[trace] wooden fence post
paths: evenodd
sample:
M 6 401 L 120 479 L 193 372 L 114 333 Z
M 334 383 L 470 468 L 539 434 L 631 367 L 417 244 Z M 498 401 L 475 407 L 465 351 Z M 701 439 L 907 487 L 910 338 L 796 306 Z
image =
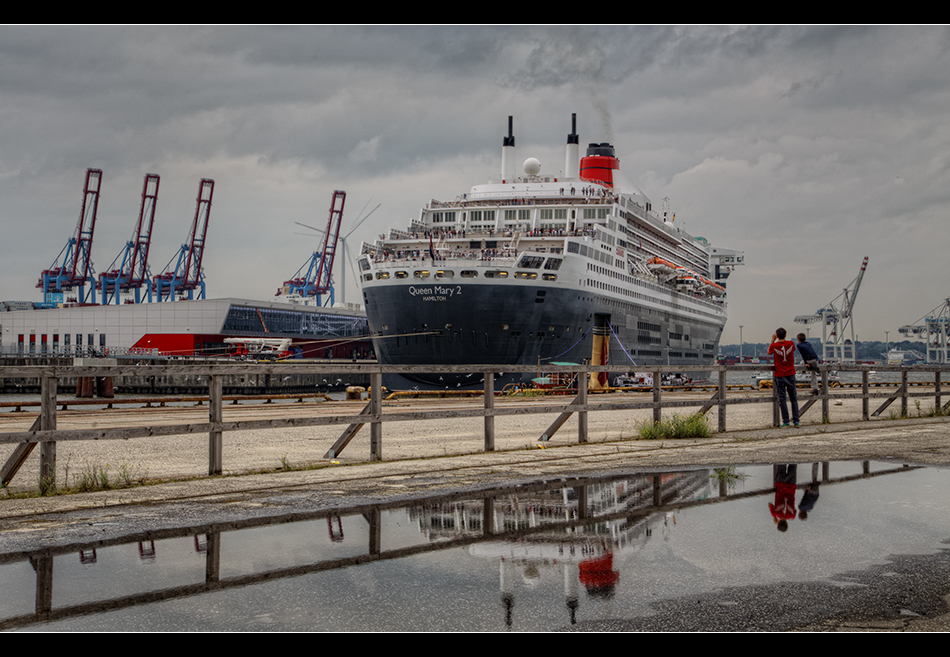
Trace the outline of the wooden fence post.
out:
M 942 407 L 941 382 L 941 373 L 938 369 L 935 372 L 935 404 L 934 409 L 935 413 L 940 411 Z
M 490 414 L 494 407 L 494 372 L 486 372 L 484 375 L 484 408 L 486 412 L 484 419 L 484 451 L 489 452 L 495 450 L 494 416 Z
M 719 397 L 718 412 L 718 430 L 721 434 L 726 431 L 726 401 L 727 379 L 727 373 L 724 366 L 718 371 L 718 393 Z
M 869 406 L 870 402 L 869 393 L 869 374 L 868 370 L 862 370 L 862 420 L 870 420 L 870 415 Z
M 658 370 L 653 372 L 653 389 L 652 387 L 654 405 L 653 412 L 653 420 L 654 424 L 660 423 L 662 419 L 662 414 L 660 405 L 662 396 L 662 389 L 661 385 L 662 381 L 662 372 Z
M 382 424 L 380 416 L 382 411 L 382 375 L 381 371 L 375 371 L 370 374 L 371 384 L 370 414 L 373 418 L 370 423 L 370 461 L 377 461 L 382 460 Z
M 588 400 L 588 392 L 589 378 L 586 366 L 583 371 L 579 372 L 577 380 L 578 384 L 578 399 L 579 403 L 582 407 L 586 407 Z M 588 414 L 586 408 L 578 412 L 578 442 L 583 444 L 588 442 Z
M 774 374 L 773 373 L 772 384 L 772 398 L 773 420 L 773 427 L 780 427 L 780 416 L 778 394 L 777 387 Z
M 822 381 L 821 385 L 822 423 L 830 423 L 830 405 L 828 395 L 828 370 L 824 367 L 821 372 Z
M 51 431 L 56 429 L 56 403 L 58 380 L 55 376 L 41 376 L 41 400 L 40 423 L 39 429 Z M 41 492 L 48 492 L 56 489 L 56 443 L 52 441 L 42 441 L 40 445 L 40 468 L 38 485 Z
M 223 419 L 223 380 L 222 375 L 210 375 L 209 380 L 209 421 L 212 425 L 209 434 L 209 475 L 220 475 L 223 471 L 223 440 L 222 431 L 219 426 Z
M 908 372 L 906 369 L 901 371 L 901 417 L 906 418 L 908 414 Z

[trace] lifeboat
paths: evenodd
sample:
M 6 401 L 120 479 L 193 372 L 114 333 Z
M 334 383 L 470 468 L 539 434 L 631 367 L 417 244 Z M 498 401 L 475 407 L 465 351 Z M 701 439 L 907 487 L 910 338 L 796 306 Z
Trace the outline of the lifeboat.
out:
M 677 276 L 672 282 L 676 289 L 681 292 L 694 292 L 700 288 L 700 283 L 695 274 L 689 271 Z
M 659 257 L 652 257 L 647 262 L 647 268 L 652 272 L 658 274 L 673 274 L 676 270 L 682 268 L 667 260 Z
M 702 291 L 711 296 L 721 296 L 725 294 L 725 289 L 720 285 L 706 278 L 700 278 L 700 286 Z

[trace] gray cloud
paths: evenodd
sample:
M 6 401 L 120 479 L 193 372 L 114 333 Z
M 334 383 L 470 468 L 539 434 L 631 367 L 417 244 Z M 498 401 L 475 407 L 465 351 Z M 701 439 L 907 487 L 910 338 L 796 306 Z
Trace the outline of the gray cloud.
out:
M 466 26 L 0 27 L 0 217 L 4 230 L 0 299 L 36 299 L 35 281 L 74 230 L 85 167 L 104 169 L 103 198 L 92 260 L 102 269 L 128 239 L 144 173 L 162 174 L 153 270 L 161 267 L 185 237 L 199 177 L 214 177 L 217 184 L 206 258 L 210 295 L 266 297 L 317 247 L 294 235 L 294 221 L 322 224 L 332 189 L 347 189 L 354 209 L 370 200 L 383 206 L 350 240 L 370 239 L 390 225 L 404 226 L 431 197 L 450 198 L 497 174 L 507 115 L 514 114 L 519 154 L 539 156 L 546 170 L 560 170 L 571 111 L 578 113 L 582 143 L 608 140 L 617 146 L 626 175 L 658 203 L 668 195 L 679 222 L 718 245 L 745 250 L 749 265 L 730 280 L 731 317 L 725 340 L 738 340 L 736 325 L 745 324 L 747 340 L 831 299 L 853 278 L 864 255 L 872 256 L 856 319 L 859 335 L 871 339 L 916 318 L 947 295 L 933 269 L 943 258 L 948 198 L 948 31 L 945 27 L 767 26 Z

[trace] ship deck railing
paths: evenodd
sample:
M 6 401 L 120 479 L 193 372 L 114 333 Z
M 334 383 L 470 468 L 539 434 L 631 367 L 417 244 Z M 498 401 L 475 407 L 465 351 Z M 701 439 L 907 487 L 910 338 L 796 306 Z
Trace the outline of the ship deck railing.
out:
M 270 363 L 199 363 L 106 365 L 98 366 L 85 361 L 75 366 L 0 366 L 0 378 L 31 379 L 39 380 L 40 410 L 29 430 L 0 431 L 0 443 L 16 446 L 2 471 L 2 481 L 6 484 L 36 445 L 41 446 L 39 489 L 55 485 L 57 441 L 124 440 L 202 434 L 209 436 L 208 475 L 223 473 L 223 433 L 230 431 L 265 430 L 339 425 L 346 427 L 324 456 L 335 460 L 362 428 L 369 425 L 371 461 L 382 460 L 383 425 L 393 422 L 415 422 L 422 428 L 427 420 L 483 418 L 485 451 L 495 451 L 495 420 L 533 414 L 557 414 L 557 420 L 538 434 L 539 444 L 550 442 L 569 418 L 577 417 L 577 442 L 589 442 L 588 414 L 636 410 L 651 411 L 653 424 L 661 422 L 665 413 L 705 414 L 715 409 L 717 431 L 726 432 L 728 406 L 739 404 L 770 404 L 772 426 L 779 426 L 778 390 L 730 393 L 726 375 L 733 371 L 751 374 L 764 368 L 760 365 L 677 366 L 690 372 L 704 372 L 716 382 L 713 394 L 699 393 L 685 398 L 676 393 L 664 395 L 661 375 L 670 370 L 669 366 L 642 367 L 573 365 L 567 364 L 530 367 L 531 374 L 572 374 L 590 384 L 559 391 L 565 396 L 524 399 L 512 404 L 496 399 L 495 376 L 512 372 L 513 365 L 322 365 L 285 361 Z M 208 421 L 156 423 L 148 418 L 129 419 L 128 413 L 110 417 L 114 411 L 98 411 L 95 428 L 57 428 L 58 384 L 63 378 L 196 375 L 207 381 Z M 879 417 L 896 400 L 901 410 L 890 412 L 893 418 L 907 417 L 912 398 L 920 415 L 920 398 L 933 398 L 933 416 L 947 416 L 950 405 L 942 388 L 942 374 L 950 371 L 950 364 L 907 366 L 827 364 L 820 366 L 821 384 L 819 394 L 802 396 L 801 416 L 817 406 L 815 423 L 831 423 L 832 405 L 847 399 L 860 400 L 862 421 Z M 358 412 L 342 401 L 338 411 L 298 413 L 255 419 L 224 419 L 223 382 L 227 376 L 244 375 L 327 374 L 367 374 L 370 381 L 369 401 Z M 475 394 L 480 398 L 432 408 L 421 402 L 414 408 L 383 408 L 383 374 L 482 375 L 484 383 Z M 634 371 L 651 373 L 653 384 L 648 392 L 607 396 L 607 400 L 592 401 L 598 387 L 593 384 L 598 375 Z M 858 372 L 862 378 L 859 392 L 829 386 L 829 372 Z M 870 371 L 894 373 L 890 389 L 870 389 Z M 911 391 L 910 376 L 933 382 L 929 387 Z M 884 400 L 873 412 L 871 400 Z
M 499 192 L 497 198 L 487 199 L 458 198 L 451 201 L 440 201 L 432 199 L 428 205 L 428 209 L 454 209 L 489 207 L 503 207 L 507 208 L 531 206 L 566 205 L 570 206 L 599 205 L 611 205 L 616 202 L 617 196 L 613 194 L 603 197 L 597 196 L 585 197 L 578 188 L 574 196 L 570 195 L 568 187 L 562 195 L 558 190 L 545 193 L 533 191 L 528 195 L 518 198 L 510 198 L 518 192 L 514 191 Z
M 591 237 L 596 232 L 592 229 L 565 229 L 539 228 L 535 229 L 511 228 L 507 227 L 493 230 L 480 228 L 476 229 L 450 229 L 433 227 L 426 232 L 414 231 L 398 231 L 397 235 L 393 237 L 382 236 L 382 242 L 422 242 L 428 239 L 430 232 L 433 240 L 451 240 L 463 242 L 475 237 L 482 238 L 487 238 L 499 241 L 518 239 L 527 239 L 560 240 L 571 237 Z
M 604 197 L 596 196 L 585 197 L 582 192 L 583 187 L 577 187 L 574 195 L 570 195 L 569 186 L 562 194 L 559 190 L 541 194 L 533 192 L 531 197 L 511 198 L 512 192 L 499 192 L 496 198 L 482 198 L 476 199 L 461 197 L 451 201 L 430 200 L 427 209 L 434 210 L 442 209 L 501 208 L 548 206 L 608 206 L 618 203 L 628 212 L 632 212 L 642 219 L 648 218 L 662 223 L 662 218 L 647 207 L 627 197 L 612 193 Z
M 393 269 L 423 266 L 429 268 L 438 268 L 442 262 L 457 265 L 464 262 L 466 266 L 492 268 L 505 267 L 513 268 L 522 252 L 512 256 L 486 256 L 470 254 L 453 254 L 442 257 L 432 258 L 428 255 L 416 257 L 394 258 L 375 261 L 373 266 L 377 269 Z

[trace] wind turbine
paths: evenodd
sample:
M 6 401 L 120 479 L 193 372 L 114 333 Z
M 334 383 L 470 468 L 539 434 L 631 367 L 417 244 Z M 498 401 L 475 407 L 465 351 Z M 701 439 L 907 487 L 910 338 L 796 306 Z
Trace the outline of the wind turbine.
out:
M 341 269 L 340 284 L 341 300 L 346 302 L 345 275 L 346 263 L 348 263 L 353 270 L 354 278 L 356 273 L 353 263 L 348 254 L 347 238 L 361 226 L 369 216 L 379 208 L 382 204 L 378 204 L 370 212 L 364 215 L 362 214 L 366 209 L 372 199 L 370 199 L 364 206 L 356 223 L 353 228 L 344 235 L 339 236 L 342 248 L 344 264 Z M 321 234 L 325 233 L 324 230 L 299 222 L 294 222 L 298 225 L 309 229 Z

